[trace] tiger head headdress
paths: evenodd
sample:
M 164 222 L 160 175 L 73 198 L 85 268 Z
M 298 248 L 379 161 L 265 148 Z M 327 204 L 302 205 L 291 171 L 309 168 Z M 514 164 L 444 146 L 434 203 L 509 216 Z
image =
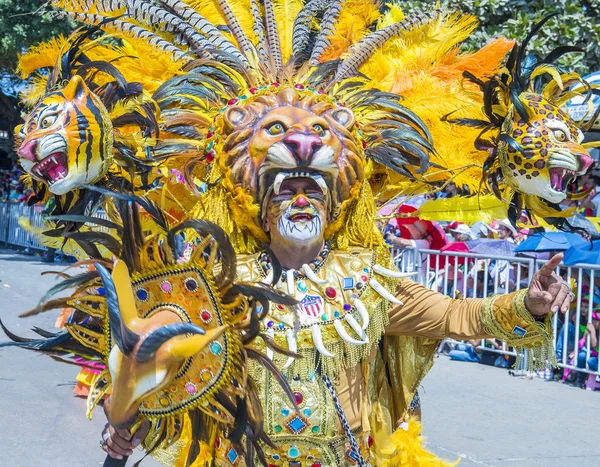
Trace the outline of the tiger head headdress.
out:
M 97 96 L 91 92 L 81 77 L 76 74 L 63 89 L 48 94 L 43 99 L 26 118 L 25 122 L 18 130 L 18 137 L 23 141 L 18 149 L 19 161 L 24 170 L 34 178 L 47 184 L 52 193 L 62 195 L 80 186 L 93 184 L 105 175 L 112 161 L 113 153 L 113 127 L 106 108 Z

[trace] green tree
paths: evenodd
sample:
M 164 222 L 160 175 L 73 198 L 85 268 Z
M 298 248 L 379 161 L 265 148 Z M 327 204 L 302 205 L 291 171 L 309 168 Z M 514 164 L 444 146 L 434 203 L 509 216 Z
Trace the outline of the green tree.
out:
M 48 39 L 60 33 L 67 34 L 73 29 L 72 23 L 66 19 L 61 19 L 52 16 L 46 2 L 39 0 L 0 0 L 0 70 L 5 73 L 13 73 L 16 67 L 18 54 L 26 51 L 29 46 Z
M 575 45 L 584 49 L 585 53 L 568 54 L 558 63 L 570 70 L 576 71 L 583 76 L 589 73 L 600 70 L 600 51 L 598 47 L 600 43 L 600 0 L 442 0 L 441 5 L 450 10 L 459 10 L 476 15 L 480 22 L 480 27 L 467 42 L 466 47 L 473 49 L 479 48 L 493 38 L 503 36 L 512 39 L 522 40 L 534 24 L 549 14 L 560 13 L 557 17 L 551 19 L 530 43 L 529 50 L 542 57 L 556 47 L 562 45 Z M 415 10 L 431 8 L 432 1 L 410 1 L 399 3 L 404 9 Z

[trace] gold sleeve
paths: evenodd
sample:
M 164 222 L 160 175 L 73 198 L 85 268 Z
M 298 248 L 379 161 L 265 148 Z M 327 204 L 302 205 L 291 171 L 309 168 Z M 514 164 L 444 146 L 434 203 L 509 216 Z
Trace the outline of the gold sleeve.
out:
M 389 335 L 409 335 L 440 339 L 449 337 L 455 339 L 474 339 L 494 337 L 504 341 L 518 351 L 524 348 L 530 349 L 528 367 L 543 366 L 548 358 L 552 362 L 554 357 L 552 328 L 549 315 L 542 321 L 537 321 L 525 308 L 524 300 L 527 293 L 527 289 L 504 295 L 496 295 L 483 299 L 452 299 L 412 281 L 404 280 L 399 284 L 396 296 L 404 304 L 392 306 L 389 311 L 389 323 L 384 332 Z

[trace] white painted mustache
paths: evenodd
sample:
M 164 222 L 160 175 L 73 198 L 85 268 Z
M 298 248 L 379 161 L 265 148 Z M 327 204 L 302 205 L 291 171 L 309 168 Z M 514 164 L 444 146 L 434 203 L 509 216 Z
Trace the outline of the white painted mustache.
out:
M 294 240 L 301 241 L 305 241 L 313 238 L 317 238 L 321 236 L 322 228 L 322 221 L 317 212 L 313 209 L 314 217 L 308 222 L 304 222 L 300 224 L 289 220 L 288 215 L 290 210 L 289 208 L 280 218 L 278 222 L 278 230 L 282 236 Z

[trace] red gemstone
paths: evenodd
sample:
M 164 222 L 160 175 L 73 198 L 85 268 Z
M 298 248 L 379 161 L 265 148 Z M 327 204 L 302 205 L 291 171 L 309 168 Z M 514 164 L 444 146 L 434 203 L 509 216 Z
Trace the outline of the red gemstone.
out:
M 363 149 L 366 149 L 367 145 L 366 141 L 362 140 L 362 145 Z
M 219 437 L 217 437 L 215 441 L 215 444 L 216 448 L 220 448 L 221 444 L 221 438 Z
M 255 94 L 258 90 L 259 89 L 255 87 L 251 87 L 250 89 L 249 87 L 249 91 L 251 94 Z
M 275 87 L 279 87 L 281 85 L 277 82 L 274 82 L 270 84 Z
M 283 305 L 279 304 L 277 304 L 277 309 L 282 310 L 286 309 L 285 308 Z
M 325 94 L 325 91 L 323 90 L 318 90 L 318 94 Z
M 295 391 L 293 393 L 295 400 L 296 404 L 299 405 L 303 402 L 303 394 L 299 392 Z
M 314 463 L 310 466 L 313 467 L 320 467 L 323 465 L 320 463 Z
M 337 294 L 336 290 L 332 287 L 328 287 L 325 289 L 325 293 L 327 297 L 331 299 L 335 298 Z
M 210 163 L 214 160 L 215 154 L 216 154 L 214 150 L 210 150 L 206 155 L 206 159 L 208 163 Z
M 233 98 L 228 101 L 228 105 L 233 105 L 238 103 L 239 101 L 239 99 L 237 98 Z
M 373 438 L 370 436 L 367 437 L 367 442 L 368 448 L 371 448 L 373 446 L 374 442 Z
M 207 139 L 212 138 L 215 134 L 215 132 L 213 131 L 209 131 L 211 132 L 208 132 L 206 137 Z
M 361 279 L 363 282 L 367 282 L 368 281 L 368 277 L 366 275 L 362 275 L 361 278 Z
M 296 84 L 294 87 L 299 90 L 303 90 L 305 88 L 304 85 L 300 84 Z
M 206 310 L 205 310 L 200 313 L 200 315 L 201 319 L 206 322 L 209 322 L 212 318 L 212 316 L 210 312 Z

